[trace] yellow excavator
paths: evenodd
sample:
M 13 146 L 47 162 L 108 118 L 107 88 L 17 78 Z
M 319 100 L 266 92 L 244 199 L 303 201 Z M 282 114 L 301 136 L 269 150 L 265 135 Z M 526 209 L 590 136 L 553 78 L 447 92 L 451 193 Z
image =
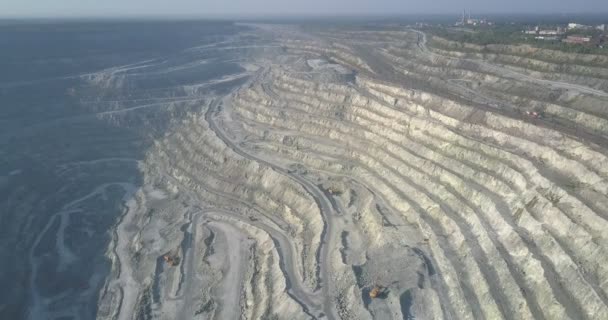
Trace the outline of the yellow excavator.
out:
M 373 299 L 377 298 L 387 293 L 387 288 L 382 286 L 377 285 L 372 288 L 373 289 L 369 292 L 369 296 L 372 300 Z
M 163 260 L 170 266 L 175 266 L 179 265 L 179 260 L 180 262 L 179 256 L 176 255 L 169 252 L 164 255 L 163 256 Z

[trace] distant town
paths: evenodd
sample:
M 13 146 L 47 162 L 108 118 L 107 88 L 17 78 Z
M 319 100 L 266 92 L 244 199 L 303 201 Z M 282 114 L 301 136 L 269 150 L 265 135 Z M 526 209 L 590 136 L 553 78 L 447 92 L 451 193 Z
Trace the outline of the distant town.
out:
M 597 52 L 608 52 L 608 22 L 596 24 L 586 24 L 575 21 L 558 23 L 506 22 L 495 22 L 485 17 L 475 16 L 464 10 L 455 22 L 435 24 L 429 23 L 417 23 L 415 27 L 434 29 L 435 34 L 459 41 L 480 44 L 503 43 L 527 43 L 539 46 L 569 50 L 582 53 Z
M 575 22 L 571 22 L 567 24 L 539 25 L 528 26 L 522 30 L 522 33 L 536 40 L 545 41 L 560 41 L 564 43 L 586 45 L 602 48 L 606 45 L 607 35 L 606 33 L 608 29 L 607 24 L 591 25 L 586 25 Z M 484 18 L 477 19 L 471 18 L 471 14 L 463 11 L 461 18 L 453 25 L 458 26 L 493 26 L 494 23 Z
M 455 23 L 455 26 L 481 26 L 485 25 L 490 26 L 494 25 L 494 23 L 484 18 L 479 19 L 475 19 L 471 17 L 471 13 L 469 12 L 467 13 L 464 9 L 460 20 Z
M 538 25 L 522 30 L 524 34 L 534 38 L 535 40 L 546 41 L 561 41 L 565 43 L 594 46 L 602 48 L 606 45 L 606 38 L 607 24 L 602 24 L 594 26 L 580 24 L 572 21 L 565 26 L 560 25 L 542 26 Z

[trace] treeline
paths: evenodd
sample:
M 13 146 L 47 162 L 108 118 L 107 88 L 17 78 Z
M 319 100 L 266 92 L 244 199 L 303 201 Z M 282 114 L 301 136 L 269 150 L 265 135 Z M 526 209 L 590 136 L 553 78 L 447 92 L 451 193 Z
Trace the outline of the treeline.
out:
M 482 46 L 494 44 L 510 45 L 525 44 L 540 48 L 547 49 L 558 50 L 570 53 L 591 54 L 599 54 L 608 55 L 608 49 L 585 45 L 564 43 L 559 40 L 550 41 L 534 39 L 534 36 L 521 33 L 523 26 L 519 25 L 502 25 L 504 26 L 463 28 L 460 29 L 435 27 L 427 29 L 428 32 L 439 37 L 443 38 L 463 44 L 468 43 Z M 597 31 L 590 31 L 585 34 L 598 36 Z M 570 34 L 582 34 L 580 33 L 572 32 Z
M 599 54 L 608 55 L 608 50 L 600 48 L 593 46 L 580 45 L 574 44 L 564 43 L 560 41 L 529 41 L 525 42 L 535 47 L 541 48 L 545 49 L 558 50 L 570 53 L 591 54 Z
M 517 27 L 513 26 L 505 26 L 501 27 L 497 27 L 491 28 L 487 27 L 454 29 L 442 28 L 430 28 L 429 31 L 434 35 L 454 41 L 479 45 L 498 44 L 513 44 L 522 39 Z

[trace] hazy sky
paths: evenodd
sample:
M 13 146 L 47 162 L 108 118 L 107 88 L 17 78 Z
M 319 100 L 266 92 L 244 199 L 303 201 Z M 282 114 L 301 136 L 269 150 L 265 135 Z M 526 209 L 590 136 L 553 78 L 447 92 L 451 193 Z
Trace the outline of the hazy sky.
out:
M 459 13 L 465 7 L 474 13 L 589 13 L 608 12 L 608 0 L 465 0 L 461 1 L 449 0 L 0 0 L 0 16 L 114 16 L 186 15 L 193 16 L 233 16 L 299 14 L 303 15 L 368 14 L 405 14 L 428 13 Z

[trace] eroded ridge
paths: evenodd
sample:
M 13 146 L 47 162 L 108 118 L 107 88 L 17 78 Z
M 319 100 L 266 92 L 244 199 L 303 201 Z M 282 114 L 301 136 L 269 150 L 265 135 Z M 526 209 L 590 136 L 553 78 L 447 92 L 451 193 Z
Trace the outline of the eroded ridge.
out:
M 525 65 L 496 65 L 494 60 L 445 52 L 426 43 L 426 35 L 414 30 L 383 32 L 311 32 L 303 36 L 292 30 L 273 30 L 287 39 L 282 42 L 287 51 L 276 60 L 262 65 L 250 83 L 211 107 L 206 118 L 219 138 L 239 154 L 266 165 L 308 191 L 321 210 L 314 217 L 327 233 L 315 234 L 320 254 L 311 258 L 321 271 L 318 280 L 324 297 L 331 299 L 331 306 L 323 308 L 324 316 L 370 318 L 416 318 L 594 319 L 608 316 L 607 275 L 604 264 L 607 220 L 606 113 L 596 106 L 606 102 L 603 80 L 593 71 L 577 67 L 576 56 L 570 61 L 579 78 L 554 74 L 549 77 L 521 70 Z M 369 291 L 376 285 L 385 286 L 390 292 L 381 299 L 369 299 Z M 323 209 L 325 199 L 330 202 L 330 210 Z M 323 192 L 321 201 L 312 187 Z M 531 116 L 531 110 L 542 116 Z

